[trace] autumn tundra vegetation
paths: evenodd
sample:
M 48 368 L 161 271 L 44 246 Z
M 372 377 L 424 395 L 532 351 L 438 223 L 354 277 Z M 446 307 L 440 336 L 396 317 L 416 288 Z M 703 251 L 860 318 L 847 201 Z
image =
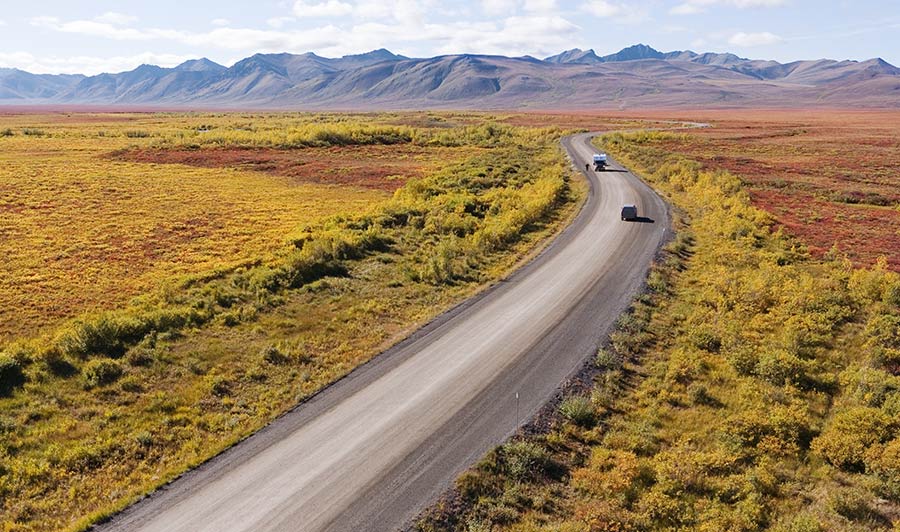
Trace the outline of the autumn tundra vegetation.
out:
M 0 521 L 4 530 L 82 529 L 244 437 L 408 334 L 416 327 L 506 273 L 560 227 L 577 207 L 584 185 L 574 182 L 559 143 L 564 128 L 515 125 L 505 116 L 418 113 L 366 115 L 313 114 L 265 115 L 14 115 L 3 117 L 0 222 L 2 349 L 0 356 Z
M 648 278 L 646 292 L 639 296 L 586 370 L 588 384 L 571 383 L 548 425 L 539 424 L 492 452 L 457 481 L 454 492 L 419 520 L 420 530 L 610 531 L 665 530 L 741 531 L 770 530 L 789 532 L 896 530 L 900 520 L 900 276 L 897 271 L 898 248 L 889 244 L 896 233 L 897 136 L 897 113 L 801 113 L 721 112 L 690 114 L 713 125 L 708 131 L 610 133 L 595 142 L 641 176 L 672 203 L 677 236 L 665 246 Z M 861 249 L 856 247 L 871 231 L 886 238 Z M 828 216 L 805 218 L 815 205 L 829 205 Z M 686 118 L 682 112 L 651 115 Z
M 0 524 L 4 530 L 81 530 L 243 438 L 408 334 L 413 329 L 508 272 L 532 253 L 576 211 L 585 185 L 573 175 L 557 142 L 567 131 L 669 128 L 669 119 L 708 122 L 712 127 L 688 131 L 616 133 L 596 139 L 598 146 L 637 172 L 671 202 L 676 234 L 661 253 L 641 294 L 586 370 L 588 384 L 570 386 L 550 417 L 494 451 L 457 481 L 456 492 L 418 522 L 422 530 L 753 530 L 808 531 L 892 529 L 900 519 L 900 285 L 898 265 L 896 112 L 705 112 L 587 114 L 384 113 L 380 114 L 24 114 L 0 116 L 0 437 Z

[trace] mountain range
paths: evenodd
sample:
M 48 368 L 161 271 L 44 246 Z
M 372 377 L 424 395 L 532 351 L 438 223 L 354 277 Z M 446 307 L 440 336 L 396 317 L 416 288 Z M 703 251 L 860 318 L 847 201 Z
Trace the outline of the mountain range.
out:
M 785 63 L 746 59 L 730 53 L 661 52 L 642 43 L 602 57 L 591 50 L 572 49 L 545 59 L 465 54 L 412 59 L 384 50 L 329 59 L 315 54 L 256 54 L 227 67 L 206 59 L 191 60 L 171 69 L 146 64 L 127 72 L 91 76 L 34 74 L 15 69 L 0 69 L 0 105 L 81 105 L 213 108 L 384 109 L 414 108 L 547 109 L 716 106 L 721 107 L 849 106 L 854 107 L 900 107 L 900 69 L 880 59 L 861 61 L 814 60 Z

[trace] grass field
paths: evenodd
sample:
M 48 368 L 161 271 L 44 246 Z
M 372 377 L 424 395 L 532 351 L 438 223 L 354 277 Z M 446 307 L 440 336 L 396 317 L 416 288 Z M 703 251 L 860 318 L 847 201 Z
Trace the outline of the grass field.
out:
M 814 257 L 821 257 L 835 246 L 860 266 L 872 265 L 883 255 L 891 268 L 900 271 L 900 111 L 840 111 L 828 110 L 806 111 L 736 111 L 691 113 L 692 120 L 709 122 L 713 127 L 689 132 L 666 141 L 665 148 L 702 163 L 707 168 L 728 170 L 741 178 L 755 205 L 772 214 L 778 226 L 805 243 Z M 659 112 L 640 116 L 656 119 L 684 119 L 681 113 Z
M 82 313 L 116 307 L 179 276 L 202 273 L 258 259 L 283 246 L 291 230 L 340 212 L 351 211 L 388 198 L 389 194 L 356 187 L 338 187 L 295 180 L 286 174 L 250 172 L 238 166 L 205 168 L 127 162 L 108 156 L 110 152 L 153 140 L 137 137 L 145 129 L 187 127 L 195 120 L 141 116 L 22 116 L 0 117 L 0 130 L 10 129 L 12 136 L 0 137 L 0 302 L 0 339 L 34 335 Z M 435 167 L 434 159 L 397 170 L 395 184 Z M 352 171 L 341 154 L 319 152 L 312 158 L 332 164 L 335 171 Z
M 569 182 L 570 171 L 558 143 L 563 128 L 509 125 L 516 117 L 466 113 L 357 115 L 153 115 L 141 114 L 65 115 L 0 116 L 0 185 L 3 189 L 0 374 L 0 528 L 7 530 L 81 529 L 242 438 L 403 337 L 415 327 L 504 274 L 563 224 L 579 203 L 583 185 Z M 591 126 L 600 129 L 628 123 L 597 119 Z
M 734 131 L 681 134 L 653 132 L 606 136 L 600 144 L 666 196 L 673 205 L 678 234 L 649 275 L 647 292 L 638 298 L 594 360 L 592 383 L 562 400 L 550 431 L 521 437 L 496 449 L 457 482 L 458 498 L 435 508 L 420 524 L 421 530 L 610 531 L 647 530 L 747 531 L 766 530 L 789 532 L 896 530 L 900 521 L 900 276 L 881 261 L 868 268 L 856 268 L 839 253 L 810 253 L 755 204 L 775 211 L 782 205 L 759 202 L 760 176 L 745 177 L 714 167 L 713 161 L 692 159 L 709 151 L 706 143 L 723 142 L 725 158 L 794 156 L 808 161 L 824 140 L 802 147 L 798 141 L 766 140 L 783 139 L 767 126 L 742 132 L 747 151 L 739 150 Z M 879 144 L 887 150 L 867 153 L 868 166 L 855 169 L 856 181 L 881 182 L 897 137 L 887 133 Z M 894 125 L 889 121 L 869 127 L 887 131 Z M 847 144 L 860 136 L 856 131 L 845 134 Z M 840 169 L 864 164 L 839 161 Z M 734 120 L 710 114 L 699 119 Z M 884 249 L 890 261 L 898 250 Z M 800 227 L 795 237 L 810 238 Z M 779 179 L 775 168 L 765 178 Z M 856 253 L 856 266 L 866 262 Z

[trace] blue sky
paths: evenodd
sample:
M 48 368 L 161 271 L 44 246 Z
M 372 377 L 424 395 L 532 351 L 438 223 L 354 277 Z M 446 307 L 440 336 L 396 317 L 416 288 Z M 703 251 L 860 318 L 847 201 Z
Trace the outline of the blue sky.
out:
M 95 73 L 129 70 L 145 62 L 171 67 L 187 59 L 206 57 L 226 65 L 257 52 L 312 52 L 331 57 L 384 47 L 403 55 L 420 57 L 451 53 L 490 53 L 544 57 L 572 47 L 592 48 L 602 55 L 642 41 L 661 50 L 730 51 L 746 57 L 784 61 L 825 58 L 864 60 L 876 56 L 900 65 L 900 0 L 472 0 L 465 2 L 442 2 L 433 0 L 256 0 L 252 2 L 230 2 L 218 0 L 164 0 L 129 2 L 118 0 L 35 0 L 8 2 L 0 12 L 0 67 L 15 67 L 38 73 Z

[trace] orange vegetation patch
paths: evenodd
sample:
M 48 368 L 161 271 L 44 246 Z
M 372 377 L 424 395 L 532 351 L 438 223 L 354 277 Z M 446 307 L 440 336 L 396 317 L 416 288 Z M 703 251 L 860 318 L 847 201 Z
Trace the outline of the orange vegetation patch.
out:
M 809 111 L 790 110 L 756 111 L 713 111 L 690 113 L 662 112 L 645 115 L 663 119 L 683 119 L 709 122 L 712 128 L 691 131 L 679 138 L 665 143 L 664 148 L 702 162 L 706 167 L 729 170 L 744 180 L 756 205 L 772 213 L 780 226 L 809 246 L 812 253 L 818 257 L 835 245 L 858 265 L 869 265 L 885 255 L 891 268 L 900 271 L 900 110 L 862 111 L 821 110 Z
M 655 120 L 637 120 L 624 117 L 611 118 L 608 113 L 588 111 L 582 112 L 570 112 L 537 111 L 511 115 L 503 118 L 501 122 L 514 126 L 527 127 L 549 127 L 553 126 L 568 129 L 580 129 L 592 131 L 608 131 L 646 127 L 656 127 Z
M 113 158 L 121 161 L 162 164 L 179 164 L 207 168 L 231 168 L 261 172 L 290 178 L 299 183 L 342 185 L 389 191 L 397 190 L 410 178 L 419 177 L 446 161 L 459 160 L 461 155 L 460 148 L 428 148 L 410 145 L 396 146 L 371 145 L 365 146 L 311 148 L 295 149 L 253 148 L 169 149 L 141 148 L 114 153 Z
M 336 214 L 357 211 L 390 197 L 388 192 L 359 188 L 297 183 L 288 178 L 243 171 L 169 165 L 146 165 L 113 160 L 101 155 L 126 148 L 133 140 L 119 136 L 87 136 L 95 128 L 82 125 L 68 135 L 35 137 L 17 133 L 12 137 L 0 137 L 0 303 L 0 341 L 37 335 L 66 319 L 89 312 L 119 307 L 135 296 L 167 286 L 179 277 L 203 274 L 263 258 L 284 246 L 292 231 Z M 36 125 L 55 134 L 44 119 L 39 119 Z

